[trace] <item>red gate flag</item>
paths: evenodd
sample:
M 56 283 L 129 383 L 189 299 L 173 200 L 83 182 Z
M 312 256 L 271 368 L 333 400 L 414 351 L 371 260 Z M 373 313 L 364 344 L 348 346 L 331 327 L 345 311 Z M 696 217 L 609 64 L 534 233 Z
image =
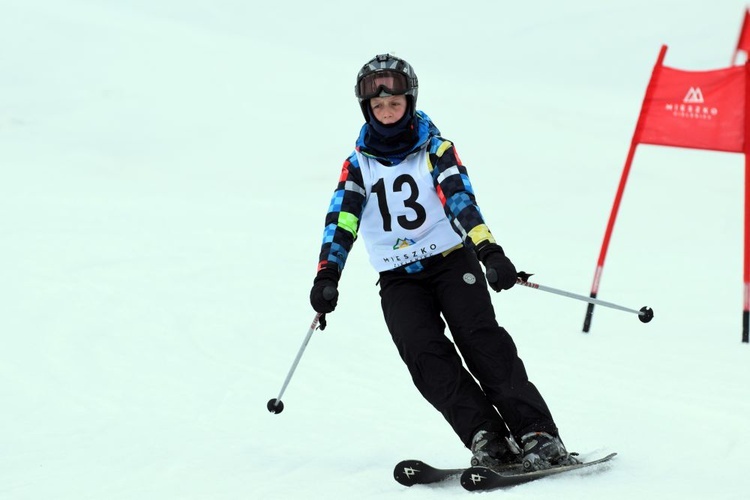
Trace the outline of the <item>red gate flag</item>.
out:
M 603 268 L 617 215 L 638 143 L 744 153 L 745 159 L 745 198 L 743 300 L 742 343 L 750 343 L 750 82 L 750 58 L 744 65 L 709 71 L 685 71 L 663 66 L 667 46 L 663 45 L 648 85 L 613 204 L 596 267 L 590 297 L 597 298 Z M 589 303 L 582 331 L 588 332 L 591 325 L 594 303 Z M 746 20 L 742 30 L 750 29 L 750 14 L 746 13 Z M 750 32 L 746 41 L 750 45 Z
M 732 152 L 743 152 L 744 141 L 745 66 L 738 66 L 710 71 L 685 71 L 662 66 L 656 66 L 644 100 L 639 122 L 635 132 L 635 142 L 649 144 Z

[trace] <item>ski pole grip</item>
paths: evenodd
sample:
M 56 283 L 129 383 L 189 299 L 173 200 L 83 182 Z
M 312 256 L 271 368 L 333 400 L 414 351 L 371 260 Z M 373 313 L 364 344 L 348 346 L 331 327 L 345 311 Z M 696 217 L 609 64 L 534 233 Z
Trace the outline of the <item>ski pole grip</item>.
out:
M 488 282 L 490 283 L 494 283 L 498 281 L 498 277 L 497 272 L 494 268 L 490 268 L 486 270 L 486 277 Z
M 331 300 L 336 297 L 337 297 L 338 293 L 337 288 L 333 286 L 326 286 L 323 290 L 323 298 L 326 300 Z

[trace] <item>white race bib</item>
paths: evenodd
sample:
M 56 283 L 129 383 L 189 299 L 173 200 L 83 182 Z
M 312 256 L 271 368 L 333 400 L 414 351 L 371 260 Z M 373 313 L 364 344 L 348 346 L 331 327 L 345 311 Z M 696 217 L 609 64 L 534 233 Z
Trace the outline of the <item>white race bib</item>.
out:
M 371 263 L 378 272 L 394 269 L 443 252 L 461 243 L 461 239 L 451 226 L 435 188 L 431 174 L 428 169 L 428 152 L 424 148 L 395 166 L 386 166 L 373 159 L 357 153 L 366 189 L 367 198 L 360 225 L 359 233 L 364 239 Z

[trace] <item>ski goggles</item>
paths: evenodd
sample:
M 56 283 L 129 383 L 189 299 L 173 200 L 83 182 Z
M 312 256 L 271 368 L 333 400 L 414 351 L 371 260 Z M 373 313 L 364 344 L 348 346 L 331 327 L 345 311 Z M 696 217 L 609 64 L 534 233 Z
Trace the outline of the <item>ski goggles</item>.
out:
M 357 96 L 361 99 L 369 99 L 380 95 L 382 90 L 391 95 L 396 95 L 405 94 L 409 89 L 408 77 L 403 73 L 391 70 L 383 70 L 371 73 L 363 77 L 357 84 Z

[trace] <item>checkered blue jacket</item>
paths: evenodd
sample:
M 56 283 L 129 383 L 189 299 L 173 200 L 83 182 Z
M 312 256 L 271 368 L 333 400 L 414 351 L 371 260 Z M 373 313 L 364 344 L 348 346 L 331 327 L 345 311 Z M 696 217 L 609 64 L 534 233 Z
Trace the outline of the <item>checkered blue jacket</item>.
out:
M 431 173 L 435 191 L 454 229 L 461 237 L 465 245 L 473 247 L 485 241 L 496 243 L 482 216 L 466 169 L 460 159 L 452 142 L 440 136 L 439 131 L 425 113 L 418 111 L 416 116 L 419 140 L 409 154 L 424 148 L 428 150 L 428 168 Z M 362 129 L 354 152 L 345 160 L 325 218 L 325 226 L 317 271 L 328 268 L 341 273 L 357 236 L 362 213 L 367 202 L 366 193 L 372 191 L 370 186 L 366 186 L 358 162 L 357 153 L 378 159 L 398 167 L 393 158 L 378 157 L 364 151 L 364 140 L 367 124 Z

